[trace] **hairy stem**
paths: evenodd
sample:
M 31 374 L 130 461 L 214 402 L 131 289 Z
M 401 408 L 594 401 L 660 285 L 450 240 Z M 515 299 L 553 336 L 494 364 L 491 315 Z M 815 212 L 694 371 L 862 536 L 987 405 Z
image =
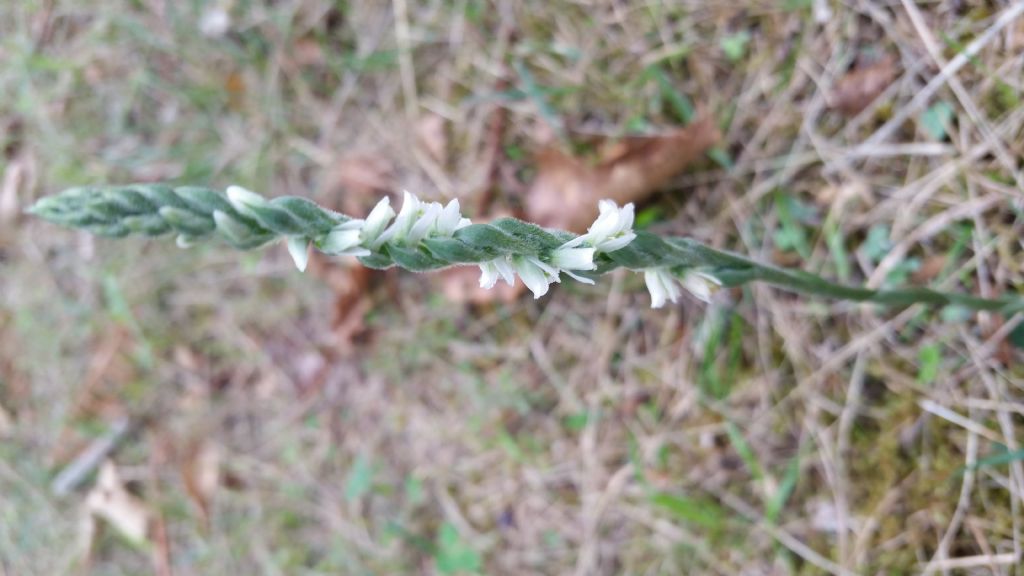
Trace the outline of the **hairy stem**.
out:
M 176 187 L 160 184 L 135 185 L 78 187 L 38 201 L 29 212 L 57 224 L 84 229 L 103 236 L 122 237 L 131 234 L 154 236 L 176 234 L 181 247 L 215 237 L 238 249 L 252 249 L 286 237 L 293 249 L 309 244 L 328 254 L 356 254 L 364 265 L 377 269 L 395 266 L 417 272 L 468 264 L 486 265 L 500 258 L 515 263 L 526 259 L 543 267 L 554 264 L 557 280 L 559 253 L 578 236 L 564 231 L 546 229 L 510 217 L 483 224 L 459 223 L 458 203 L 447 227 L 440 224 L 444 219 L 439 206 L 415 205 L 431 209 L 406 216 L 406 206 L 391 229 L 381 232 L 394 213 L 384 201 L 387 216 L 382 220 L 371 214 L 366 223 L 323 208 L 305 198 L 281 197 L 268 200 L 244 190 L 226 193 L 203 187 Z M 636 271 L 663 269 L 679 275 L 696 268 L 732 287 L 756 280 L 786 289 L 817 296 L 901 307 L 919 303 L 934 306 L 957 305 L 973 310 L 1016 312 L 1024 309 L 1024 301 L 1017 296 L 992 299 L 915 287 L 879 290 L 836 284 L 814 274 L 762 264 L 739 255 L 711 248 L 686 237 L 661 237 L 641 230 L 624 246 L 593 254 L 593 269 L 576 270 L 585 281 L 620 267 Z M 429 223 L 422 214 L 436 211 Z

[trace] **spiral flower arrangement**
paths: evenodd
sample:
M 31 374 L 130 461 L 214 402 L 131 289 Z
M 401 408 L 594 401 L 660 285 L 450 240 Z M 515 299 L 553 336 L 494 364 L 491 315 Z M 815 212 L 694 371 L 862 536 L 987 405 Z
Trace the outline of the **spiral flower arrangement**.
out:
M 1021 311 L 1023 300 L 1013 295 L 994 300 L 918 287 L 878 290 L 836 284 L 810 273 L 767 265 L 681 237 L 665 237 L 633 229 L 634 207 L 604 200 L 599 203 L 599 216 L 584 235 L 545 228 L 513 218 L 503 218 L 487 223 L 474 223 L 462 216 L 458 199 L 445 204 L 425 202 L 407 191 L 397 215 L 385 196 L 363 220 L 328 210 L 306 199 L 294 197 L 267 198 L 235 185 L 222 192 L 205 187 L 138 184 L 123 186 L 84 186 L 40 199 L 28 212 L 51 222 L 114 238 L 136 234 L 154 237 L 175 234 L 178 246 L 185 248 L 215 237 L 240 250 L 254 249 L 282 239 L 300 271 L 306 268 L 310 247 L 330 256 L 355 256 L 363 265 L 380 270 L 394 266 L 417 273 L 464 265 L 476 265 L 481 269 L 480 286 L 491 289 L 500 279 L 512 285 L 517 275 L 538 299 L 564 276 L 588 284 L 614 269 L 625 268 L 643 275 L 654 308 L 677 301 L 684 291 L 707 303 L 721 287 L 761 280 L 782 288 L 815 295 L 901 307 L 917 303 L 939 306 L 958 305 L 972 310 Z

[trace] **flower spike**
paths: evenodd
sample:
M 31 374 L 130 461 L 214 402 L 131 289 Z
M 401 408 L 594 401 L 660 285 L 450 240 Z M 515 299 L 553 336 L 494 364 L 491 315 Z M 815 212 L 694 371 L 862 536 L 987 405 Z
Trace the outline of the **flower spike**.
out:
M 760 279 L 786 289 L 829 297 L 903 307 L 918 303 L 1011 313 L 1024 312 L 1024 298 L 1012 293 L 994 300 L 916 287 L 881 290 L 835 284 L 813 274 L 765 265 L 733 253 L 717 250 L 687 238 L 658 236 L 644 231 L 634 232 L 635 206 L 601 200 L 598 217 L 585 234 L 577 236 L 508 218 L 485 224 L 473 224 L 461 215 L 459 202 L 423 202 L 407 191 L 398 215 L 384 197 L 362 221 L 323 208 L 308 200 L 296 197 L 267 198 L 235 185 L 222 192 L 208 188 L 159 184 L 138 184 L 124 186 L 88 186 L 69 189 L 58 195 L 41 198 L 27 212 L 49 221 L 116 239 L 133 233 L 155 237 L 172 233 L 180 247 L 189 247 L 213 236 L 236 248 L 250 250 L 282 238 L 300 271 L 308 265 L 309 245 L 328 255 L 356 255 L 364 265 L 378 269 L 396 266 L 419 272 L 459 265 L 479 265 L 481 287 L 492 288 L 500 279 L 512 284 L 517 274 L 537 299 L 547 293 L 562 273 L 583 283 L 593 283 L 595 277 L 621 267 L 643 273 L 654 307 L 677 301 L 683 290 L 708 303 L 728 276 L 731 285 Z

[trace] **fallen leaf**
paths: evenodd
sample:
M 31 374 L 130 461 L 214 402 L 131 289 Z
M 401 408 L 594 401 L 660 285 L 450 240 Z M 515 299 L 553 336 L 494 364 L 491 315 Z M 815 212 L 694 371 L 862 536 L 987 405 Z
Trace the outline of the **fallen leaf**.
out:
M 940 141 L 946 138 L 947 133 L 947 129 L 954 117 L 955 113 L 954 109 L 948 102 L 940 101 L 934 104 L 921 113 L 919 117 L 922 128 L 933 140 Z
M 360 215 L 368 214 L 381 197 L 392 191 L 396 185 L 393 165 L 387 158 L 379 154 L 368 152 L 358 152 L 342 156 L 334 163 L 327 177 L 328 186 L 323 198 L 328 207 L 347 214 Z M 334 352 L 346 355 L 354 351 L 354 341 L 367 331 L 363 319 L 373 305 L 369 297 L 371 281 L 382 276 L 365 267 L 344 265 L 316 254 L 310 263 L 310 270 L 333 289 L 335 296 L 335 316 L 331 324 L 335 339 Z
M 934 254 L 926 258 L 921 266 L 911 274 L 911 278 L 914 284 L 919 285 L 927 284 L 933 280 L 945 269 L 947 258 L 946 254 Z
M 151 514 L 142 501 L 126 489 L 116 466 L 111 461 L 107 461 L 100 467 L 96 485 L 86 498 L 86 509 L 91 516 L 104 520 L 130 541 L 137 544 L 145 543 L 148 539 Z
M 443 271 L 439 276 L 442 292 L 449 301 L 457 303 L 482 305 L 494 302 L 512 303 L 526 289 L 520 280 L 511 286 L 501 281 L 490 290 L 479 287 L 480 270 L 473 266 L 460 266 Z
M 297 39 L 292 46 L 292 56 L 294 63 L 300 67 L 309 67 L 322 65 L 325 61 L 325 57 L 323 49 L 320 43 L 315 38 L 307 37 Z
M 221 483 L 221 457 L 220 452 L 216 446 L 210 442 L 200 441 L 192 446 L 181 469 L 181 474 L 187 493 L 199 511 L 204 526 L 210 527 L 210 512 L 213 499 Z
M 446 131 L 446 120 L 438 114 L 429 114 L 420 118 L 416 123 L 415 127 L 416 143 L 424 152 L 440 166 L 446 165 L 448 157 L 448 143 Z
M 635 136 L 605 142 L 600 150 L 598 164 L 590 164 L 551 146 L 542 149 L 537 156 L 537 174 L 526 196 L 526 211 L 528 219 L 543 226 L 583 233 L 598 213 L 597 202 L 602 199 L 610 199 L 620 204 L 640 201 L 648 196 L 704 153 L 720 139 L 720 134 L 711 118 L 706 117 L 684 128 L 660 136 Z
M 848 116 L 853 116 L 861 112 L 891 84 L 896 77 L 897 70 L 895 60 L 890 54 L 872 63 L 855 68 L 838 81 L 827 99 L 829 106 Z
M 228 97 L 228 105 L 231 110 L 238 111 L 243 109 L 245 102 L 247 90 L 246 81 L 242 74 L 238 72 L 231 72 L 226 77 L 224 81 L 224 89 Z
M 395 188 L 394 168 L 389 160 L 380 154 L 361 152 L 345 155 L 335 161 L 327 176 L 328 186 L 325 196 L 329 205 L 346 213 L 353 214 L 366 214 L 382 195 L 389 192 Z

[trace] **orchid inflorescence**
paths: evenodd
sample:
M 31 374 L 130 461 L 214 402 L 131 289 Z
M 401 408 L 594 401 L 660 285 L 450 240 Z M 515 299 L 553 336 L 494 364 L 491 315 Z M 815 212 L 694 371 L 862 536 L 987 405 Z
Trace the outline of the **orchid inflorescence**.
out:
M 584 235 L 540 227 L 514 218 L 503 218 L 479 225 L 462 216 L 458 199 L 445 204 L 422 201 L 407 191 L 397 215 L 386 196 L 362 219 L 351 218 L 299 197 L 267 198 L 235 185 L 222 192 L 203 187 L 139 184 L 124 186 L 93 186 L 73 188 L 59 194 L 41 199 L 28 211 L 47 220 L 112 238 L 134 234 L 153 236 L 175 233 L 178 245 L 185 248 L 214 235 L 237 249 L 253 249 L 283 238 L 299 270 L 307 267 L 310 246 L 329 256 L 353 256 L 368 267 L 382 269 L 395 266 L 418 273 L 458 265 L 476 265 L 481 269 L 480 286 L 490 289 L 501 279 L 512 285 L 517 274 L 537 299 L 547 293 L 551 284 L 560 282 L 562 274 L 583 283 L 593 284 L 595 278 L 619 267 L 642 273 L 655 308 L 677 301 L 684 291 L 707 303 L 721 286 L 736 286 L 752 281 L 764 281 L 786 289 L 835 298 L 900 306 L 914 304 L 955 305 L 974 310 L 1020 311 L 1024 305 L 1016 296 L 989 299 L 916 287 L 882 290 L 839 285 L 812 274 L 767 265 L 681 237 L 665 237 L 634 229 L 634 207 L 604 200 L 599 203 L 599 215 Z

